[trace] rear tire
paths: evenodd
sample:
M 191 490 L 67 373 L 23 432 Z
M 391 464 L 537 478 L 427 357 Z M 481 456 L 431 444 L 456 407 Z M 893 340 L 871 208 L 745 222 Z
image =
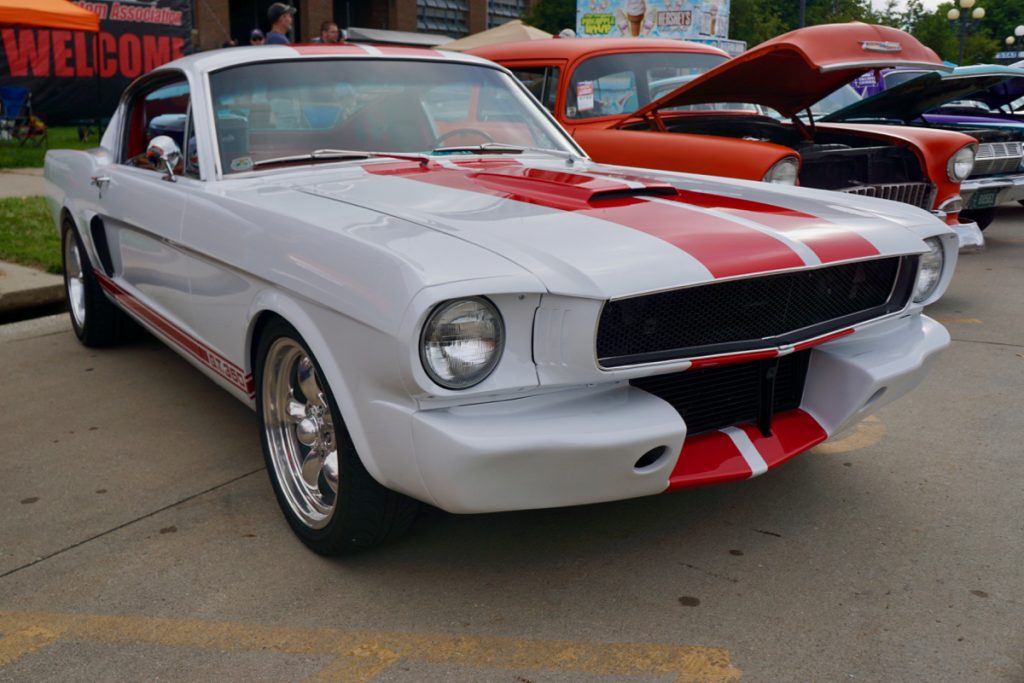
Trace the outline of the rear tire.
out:
M 106 297 L 98 281 L 78 232 L 70 218 L 65 218 L 62 224 L 62 250 L 65 293 L 73 329 L 80 342 L 87 347 L 102 347 L 114 345 L 138 336 L 139 327 Z
M 970 221 L 976 222 L 980 230 L 984 231 L 994 221 L 995 211 L 994 207 L 987 209 L 981 209 L 961 212 L 960 216 Z
M 266 465 L 277 500 L 291 528 L 304 544 L 321 555 L 340 555 L 386 542 L 403 534 L 414 521 L 417 509 L 416 501 L 380 485 L 363 466 L 318 363 L 296 330 L 282 319 L 273 319 L 264 329 L 259 339 L 254 370 L 258 421 Z

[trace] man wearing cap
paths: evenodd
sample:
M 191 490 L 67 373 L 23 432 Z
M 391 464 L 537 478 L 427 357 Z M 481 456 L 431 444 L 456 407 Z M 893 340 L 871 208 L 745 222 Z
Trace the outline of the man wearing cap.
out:
M 286 34 L 291 30 L 293 23 L 293 16 L 296 11 L 294 7 L 285 4 L 280 2 L 274 2 L 268 9 L 268 18 L 272 29 L 266 35 L 266 44 L 281 44 L 288 45 L 290 42 Z
M 265 36 L 261 30 L 257 29 L 253 29 L 250 34 L 249 41 L 250 45 L 263 45 L 265 42 Z

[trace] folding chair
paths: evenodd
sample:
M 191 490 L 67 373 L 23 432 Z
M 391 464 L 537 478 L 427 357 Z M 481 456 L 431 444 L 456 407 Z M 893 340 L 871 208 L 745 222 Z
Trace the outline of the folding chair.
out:
M 26 87 L 18 86 L 0 86 L 0 107 L 2 111 L 0 115 L 0 139 L 18 139 L 20 146 L 31 141 L 33 145 L 38 146 L 48 141 L 48 128 L 40 119 L 32 114 L 31 93 Z

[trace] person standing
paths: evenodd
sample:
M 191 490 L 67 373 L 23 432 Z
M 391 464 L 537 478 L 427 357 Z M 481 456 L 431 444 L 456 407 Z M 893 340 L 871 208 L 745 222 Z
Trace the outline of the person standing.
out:
M 270 45 L 275 44 L 291 44 L 287 34 L 292 28 L 293 24 L 293 15 L 297 12 L 295 8 L 280 2 L 275 2 L 268 9 L 268 17 L 271 27 L 270 31 L 266 35 L 266 44 Z
M 250 34 L 249 41 L 250 45 L 261 45 L 265 44 L 265 36 L 261 30 L 257 29 L 253 29 Z
M 340 41 L 340 32 L 337 24 L 332 21 L 324 21 L 320 27 L 320 33 L 318 37 L 313 39 L 312 43 L 327 44 L 338 44 Z

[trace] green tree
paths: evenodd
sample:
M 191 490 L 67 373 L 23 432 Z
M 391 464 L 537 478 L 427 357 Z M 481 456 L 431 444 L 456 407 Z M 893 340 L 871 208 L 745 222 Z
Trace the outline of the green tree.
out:
M 787 31 L 787 27 L 780 16 L 777 3 L 760 0 L 732 0 L 730 8 L 730 24 L 729 28 L 730 38 L 744 41 L 751 47 Z
M 576 0 L 539 0 L 531 9 L 523 19 L 526 23 L 551 33 L 556 34 L 566 28 L 576 29 Z

